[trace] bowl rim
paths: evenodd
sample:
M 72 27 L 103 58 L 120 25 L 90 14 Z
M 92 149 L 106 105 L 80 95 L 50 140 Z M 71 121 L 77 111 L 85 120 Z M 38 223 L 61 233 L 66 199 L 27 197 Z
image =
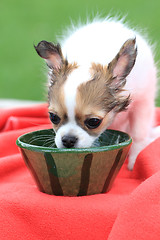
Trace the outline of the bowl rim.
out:
M 22 138 L 29 134 L 37 132 L 41 132 L 45 130 L 52 130 L 50 129 L 41 129 L 43 130 L 32 131 L 24 134 L 18 137 L 16 141 L 16 145 L 20 148 L 22 148 L 37 152 L 42 152 L 59 153 L 85 153 L 100 152 L 112 150 L 123 148 L 131 144 L 132 143 L 132 139 L 130 135 L 125 132 L 117 130 L 109 129 L 106 130 L 108 131 L 113 131 L 121 133 L 128 135 L 128 140 L 125 141 L 121 143 L 113 145 L 96 147 L 84 148 L 52 148 L 41 146 L 29 144 L 22 141 L 21 138 Z

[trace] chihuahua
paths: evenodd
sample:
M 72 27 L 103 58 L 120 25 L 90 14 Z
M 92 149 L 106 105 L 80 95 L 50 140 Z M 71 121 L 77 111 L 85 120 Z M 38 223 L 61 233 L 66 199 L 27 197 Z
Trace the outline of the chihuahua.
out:
M 153 133 L 155 107 L 154 103 L 156 92 L 157 73 L 152 51 L 150 46 L 144 38 L 137 32 L 127 27 L 122 22 L 109 19 L 104 20 L 96 20 L 83 26 L 74 29 L 69 36 L 57 44 L 45 41 L 39 42 L 35 48 L 40 57 L 46 60 L 49 70 L 49 84 L 48 91 L 49 111 L 50 119 L 56 134 L 55 138 L 55 142 L 58 148 L 80 148 L 91 147 L 95 140 L 108 128 L 124 131 L 130 134 L 133 139 L 133 144 L 129 156 L 128 168 L 131 170 L 140 151 L 155 138 L 159 136 Z

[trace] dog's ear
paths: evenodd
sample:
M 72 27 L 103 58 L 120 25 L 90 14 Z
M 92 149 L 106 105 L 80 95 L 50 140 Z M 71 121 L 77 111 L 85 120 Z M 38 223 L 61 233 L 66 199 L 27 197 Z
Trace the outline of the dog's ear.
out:
M 136 41 L 136 39 L 129 39 L 124 43 L 119 52 L 116 56 L 110 63 L 108 66 L 109 73 L 111 74 L 112 78 L 114 84 L 120 87 L 124 86 L 124 85 L 126 81 L 125 79 L 132 69 L 135 63 L 136 58 L 137 54 Z
M 56 45 L 50 42 L 44 41 L 40 41 L 37 46 L 34 46 L 34 47 L 37 52 L 39 56 L 46 60 L 47 65 L 51 68 L 59 69 L 61 66 L 63 62 L 63 57 L 60 45 L 58 44 Z

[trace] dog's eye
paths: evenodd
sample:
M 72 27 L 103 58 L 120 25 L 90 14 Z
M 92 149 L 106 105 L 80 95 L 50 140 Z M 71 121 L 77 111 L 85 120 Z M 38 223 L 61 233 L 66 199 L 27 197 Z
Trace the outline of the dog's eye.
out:
M 95 129 L 96 128 L 101 124 L 102 120 L 97 118 L 89 118 L 91 119 L 86 119 L 85 122 L 84 122 L 88 129 Z
M 61 119 L 60 118 L 58 115 L 53 113 L 49 112 L 50 119 L 52 123 L 58 125 L 59 124 Z

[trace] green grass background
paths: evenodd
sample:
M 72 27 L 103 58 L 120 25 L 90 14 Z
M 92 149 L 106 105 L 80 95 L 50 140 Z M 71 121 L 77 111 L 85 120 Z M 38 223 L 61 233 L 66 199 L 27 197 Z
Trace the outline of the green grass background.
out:
M 147 29 L 148 35 L 152 42 L 157 44 L 156 49 L 156 62 L 160 59 L 159 45 L 160 41 L 160 0 L 136 0 L 132 1 L 126 0 L 82 0 L 78 1 L 74 0 L 24 0 L 1 0 L 0 7 L 0 98 L 10 98 L 36 100 L 45 100 L 44 88 L 46 81 L 45 69 L 43 60 L 38 57 L 32 45 L 37 43 L 41 40 L 55 41 L 56 35 L 60 35 L 66 27 L 70 24 L 71 20 L 77 22 L 80 17 L 84 22 L 87 16 L 93 17 L 98 11 L 103 18 L 109 14 L 114 17 L 117 13 L 122 16 L 127 15 L 126 19 L 132 26 L 136 26 Z M 157 99 L 157 105 L 160 105 L 160 95 Z

